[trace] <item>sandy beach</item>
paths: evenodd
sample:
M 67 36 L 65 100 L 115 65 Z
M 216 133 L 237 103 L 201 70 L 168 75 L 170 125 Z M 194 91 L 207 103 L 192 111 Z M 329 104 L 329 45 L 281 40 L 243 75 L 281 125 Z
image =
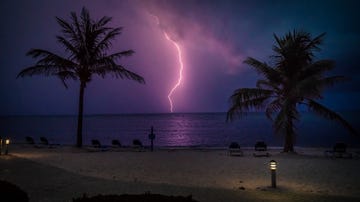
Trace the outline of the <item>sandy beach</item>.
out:
M 336 159 L 328 158 L 323 155 L 324 148 L 311 149 L 297 148 L 298 154 L 283 154 L 277 149 L 270 150 L 271 157 L 252 157 L 252 150 L 245 150 L 244 157 L 228 156 L 226 149 L 158 149 L 154 151 L 137 152 L 130 149 L 125 149 L 120 151 L 90 152 L 86 149 L 79 149 L 71 147 L 35 148 L 29 146 L 17 145 L 11 148 L 10 155 L 0 157 L 0 179 L 9 181 L 17 185 L 27 192 L 31 201 L 68 201 L 85 193 L 89 195 L 108 194 L 143 193 L 147 192 L 171 195 L 192 195 L 194 199 L 202 202 L 223 201 L 360 201 L 360 159 L 356 157 L 352 159 Z M 270 177 L 269 162 L 272 158 L 278 162 L 277 177 L 278 189 L 270 188 Z

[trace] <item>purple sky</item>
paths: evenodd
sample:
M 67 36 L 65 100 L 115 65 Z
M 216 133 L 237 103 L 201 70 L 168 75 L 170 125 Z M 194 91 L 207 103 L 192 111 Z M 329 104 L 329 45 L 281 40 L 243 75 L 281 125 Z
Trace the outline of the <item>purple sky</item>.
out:
M 85 114 L 127 113 L 167 113 L 170 109 L 167 95 L 178 79 L 179 65 L 175 45 L 165 38 L 164 31 L 180 46 L 183 55 L 184 69 L 183 80 L 172 96 L 175 112 L 219 112 L 228 110 L 228 99 L 234 90 L 241 87 L 254 87 L 258 76 L 252 69 L 241 62 L 249 56 L 268 61 L 273 43 L 273 34 L 282 35 L 290 30 L 301 29 L 311 32 L 314 36 L 323 32 L 327 32 L 322 52 L 316 56 L 320 59 L 330 58 L 338 62 L 333 74 L 349 76 L 352 80 L 325 92 L 323 103 L 336 110 L 358 109 L 360 101 L 360 68 L 355 63 L 360 56 L 360 28 L 356 20 L 360 18 L 358 1 L 323 1 L 274 1 L 202 1 L 188 0 L 154 1 L 150 0 L 138 1 L 65 0 L 59 1 L 37 0 L 32 1 L 22 0 L 6 0 L 0 2 L 1 27 L 0 82 L 0 115 L 39 114 L 77 114 L 78 82 L 71 82 L 67 90 L 57 78 L 38 76 L 15 79 L 20 70 L 35 63 L 33 59 L 24 55 L 31 48 L 47 49 L 63 55 L 61 47 L 57 43 L 55 37 L 60 29 L 55 20 L 55 16 L 68 19 L 71 11 L 80 12 L 83 5 L 89 10 L 92 17 L 97 19 L 105 15 L 113 17 L 111 25 L 124 27 L 123 32 L 113 44 L 111 52 L 130 49 L 135 50 L 135 54 L 119 62 L 129 69 L 143 76 L 147 82 L 145 86 L 129 80 L 116 80 L 109 76 L 104 79 L 96 78 L 86 87 L 85 98 Z

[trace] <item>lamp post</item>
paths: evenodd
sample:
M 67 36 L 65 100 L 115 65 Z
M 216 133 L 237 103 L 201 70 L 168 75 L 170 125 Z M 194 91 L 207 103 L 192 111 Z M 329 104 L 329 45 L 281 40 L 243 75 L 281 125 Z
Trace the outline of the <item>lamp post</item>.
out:
M 10 143 L 10 139 L 8 137 L 5 141 L 5 153 L 3 154 L 7 155 L 8 153 L 8 147 Z
M 151 140 L 151 153 L 153 150 L 153 142 L 155 138 L 155 134 L 153 132 L 153 126 L 151 126 L 151 131 L 149 135 L 149 139 Z
M 0 156 L 2 153 L 2 146 L 3 142 L 2 137 L 0 137 Z
M 271 186 L 272 188 L 276 188 L 276 176 L 277 162 L 275 160 L 271 160 L 270 162 L 271 178 Z

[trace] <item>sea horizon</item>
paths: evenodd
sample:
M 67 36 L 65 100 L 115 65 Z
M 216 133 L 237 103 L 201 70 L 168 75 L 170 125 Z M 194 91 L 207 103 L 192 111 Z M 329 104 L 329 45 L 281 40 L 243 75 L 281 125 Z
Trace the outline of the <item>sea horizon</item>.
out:
M 283 137 L 274 133 L 272 126 L 272 122 L 261 112 L 250 112 L 245 116 L 240 119 L 236 119 L 233 121 L 226 121 L 226 112 L 209 112 L 207 113 L 143 113 L 121 114 L 100 114 L 84 115 L 83 126 L 83 131 L 84 145 L 90 145 L 92 139 L 97 139 L 105 145 L 109 145 L 113 139 L 117 139 L 124 145 L 131 145 L 134 139 L 139 139 L 145 145 L 149 145 L 148 135 L 152 125 L 156 136 L 155 141 L 155 146 L 196 146 L 219 147 L 226 147 L 232 142 L 239 142 L 241 146 L 246 147 L 253 146 L 256 141 L 265 141 L 270 146 L 283 146 Z M 17 143 L 25 143 L 25 136 L 31 136 L 38 142 L 39 138 L 43 136 L 49 139 L 50 142 L 61 144 L 75 144 L 76 137 L 77 115 L 25 115 L 21 116 L 0 116 L 0 130 L 1 136 L 10 136 Z M 360 142 L 359 137 L 354 137 L 347 132 L 341 125 L 319 117 L 311 113 L 303 113 L 301 118 L 296 126 L 298 134 L 295 146 L 310 147 L 324 146 L 330 147 L 337 142 L 345 142 L 351 146 L 360 147 Z M 360 132 L 359 124 L 356 111 L 348 111 L 347 113 L 343 112 L 345 118 Z
M 208 111 L 204 111 L 202 112 L 129 112 L 121 113 L 123 112 L 113 113 L 84 113 L 83 116 L 113 116 L 122 115 L 120 116 L 127 115 L 156 115 L 177 114 L 225 114 L 228 112 L 226 111 L 212 111 L 214 112 Z M 0 114 L 0 117 L 21 116 L 78 116 L 77 112 L 72 114 L 70 113 L 50 113 L 48 114 Z M 349 109 L 333 110 L 333 111 L 342 115 L 342 113 L 351 113 L 360 112 L 360 108 L 358 109 Z M 263 113 L 265 117 L 265 111 L 250 111 L 248 112 L 244 112 L 246 118 L 246 114 L 259 113 Z M 300 115 L 304 113 L 315 113 L 308 110 L 299 110 L 300 114 Z

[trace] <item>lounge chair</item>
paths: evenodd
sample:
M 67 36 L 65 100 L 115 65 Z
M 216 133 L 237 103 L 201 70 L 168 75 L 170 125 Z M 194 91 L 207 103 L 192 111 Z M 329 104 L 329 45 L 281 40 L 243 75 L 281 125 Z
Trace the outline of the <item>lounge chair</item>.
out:
M 48 142 L 47 138 L 43 137 L 40 137 L 40 140 L 41 144 L 45 145 L 49 145 L 49 140 Z
M 133 142 L 133 146 L 136 147 L 143 147 L 143 145 L 141 141 L 137 139 L 134 139 Z
M 257 141 L 254 147 L 255 147 L 255 152 L 252 154 L 256 157 L 269 157 L 270 155 L 267 151 L 267 146 L 265 142 L 261 141 L 258 142 Z
M 347 152 L 346 149 L 347 149 L 347 145 L 344 143 L 336 143 L 332 150 L 325 151 L 325 156 L 335 158 L 352 158 L 352 154 Z
M 233 156 L 243 156 L 243 152 L 240 147 L 240 146 L 237 142 L 233 142 L 229 145 L 228 154 L 228 155 Z
M 113 141 L 112 139 L 112 145 L 114 148 L 118 148 L 122 147 L 122 146 L 119 140 L 114 139 Z
M 133 142 L 133 148 L 137 151 L 144 151 L 144 147 L 141 141 L 137 139 L 134 139 Z
M 47 138 L 45 137 L 40 137 L 40 146 L 38 147 L 45 146 L 43 147 L 53 148 L 55 146 L 59 146 L 59 144 L 50 144 Z
M 108 151 L 108 148 L 105 146 L 101 145 L 100 141 L 96 139 L 93 139 L 91 140 L 92 148 L 90 148 L 90 151 Z
M 101 144 L 100 141 L 96 139 L 92 139 L 91 142 L 93 147 L 96 148 L 101 148 Z
M 121 142 L 119 140 L 115 139 L 111 141 L 111 151 L 123 151 L 124 149 L 124 147 L 122 147 Z
M 33 138 L 29 136 L 26 136 L 25 139 L 27 144 L 34 145 L 35 145 L 35 142 Z

